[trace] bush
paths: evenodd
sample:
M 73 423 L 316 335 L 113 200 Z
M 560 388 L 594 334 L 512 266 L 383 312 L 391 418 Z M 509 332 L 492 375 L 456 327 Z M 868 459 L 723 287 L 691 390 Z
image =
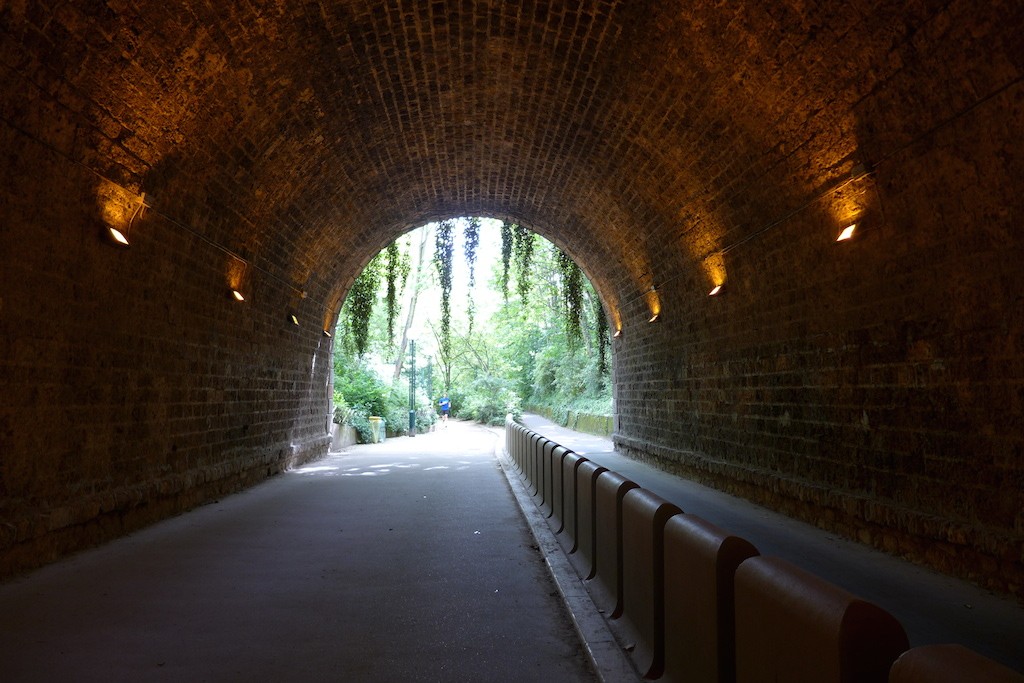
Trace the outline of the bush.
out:
M 438 419 L 438 414 L 434 404 L 431 398 L 427 396 L 424 390 L 418 388 L 416 399 L 416 422 L 418 430 L 426 430 L 436 423 Z
M 335 390 L 333 398 L 334 407 L 333 422 L 342 425 L 352 425 L 353 408 L 349 405 L 341 393 Z
M 368 419 L 369 415 L 363 406 L 354 406 L 352 409 L 352 415 L 350 424 L 355 428 L 359 436 L 360 442 L 364 443 L 368 443 L 372 441 L 372 433 Z
M 392 390 L 386 403 L 385 410 L 381 416 L 385 419 L 387 433 L 395 435 L 404 435 L 408 433 L 409 421 L 409 415 L 407 390 L 403 401 L 399 391 Z
M 380 380 L 373 370 L 360 364 L 336 368 L 335 387 L 336 394 L 340 394 L 348 405 L 358 409 L 368 415 L 381 415 L 385 412 L 391 388 Z
M 402 403 L 399 392 L 381 380 L 373 370 L 359 363 L 344 364 L 336 364 L 335 389 L 335 401 L 339 406 L 343 403 L 348 406 L 348 423 L 355 427 L 363 443 L 369 442 L 372 438 L 369 422 L 369 416 L 378 416 L 385 419 L 386 426 L 392 433 L 399 434 L 407 433 L 408 425 L 408 414 Z M 335 413 L 337 419 L 338 409 Z
M 488 425 L 497 425 L 504 424 L 505 418 L 508 413 L 518 416 L 521 412 L 521 400 L 513 388 L 515 381 L 491 376 L 483 376 L 473 381 L 469 388 L 469 392 L 466 398 L 466 414 L 470 418 Z

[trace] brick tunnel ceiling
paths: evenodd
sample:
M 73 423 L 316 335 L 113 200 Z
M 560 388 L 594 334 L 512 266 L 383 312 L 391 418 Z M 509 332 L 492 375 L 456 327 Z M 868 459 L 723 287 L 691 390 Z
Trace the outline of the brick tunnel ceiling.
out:
M 52 17 L 53 64 L 21 64 L 38 86 L 55 69 L 91 103 L 82 107 L 107 138 L 95 145 L 106 157 L 85 161 L 123 187 L 146 192 L 152 205 L 286 280 L 321 293 L 346 286 L 372 254 L 407 229 L 444 216 L 483 215 L 518 220 L 569 250 L 611 300 L 626 298 L 673 274 L 711 280 L 708 257 L 758 231 L 844 179 L 872 152 L 858 148 L 858 102 L 892 70 L 923 18 L 887 2 L 747 3 L 737 8 L 715 2 L 332 2 L 141 2 L 90 3 L 95 15 L 65 4 Z

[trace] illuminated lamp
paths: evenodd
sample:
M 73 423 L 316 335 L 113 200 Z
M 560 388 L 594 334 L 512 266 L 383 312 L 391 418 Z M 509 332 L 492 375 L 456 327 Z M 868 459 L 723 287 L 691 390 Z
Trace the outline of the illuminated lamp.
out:
M 241 292 L 237 289 L 232 289 L 231 292 L 232 296 L 236 301 L 241 302 L 245 301 L 245 299 Z
M 720 294 L 722 290 L 723 285 L 720 284 L 715 286 L 708 292 L 708 296 L 716 296 Z
M 854 235 L 855 231 L 857 227 L 857 223 L 852 223 L 841 231 L 836 240 L 838 242 L 846 241 L 852 239 Z
M 299 326 L 299 321 L 295 314 L 290 314 L 289 318 L 293 325 L 298 326 Z
M 108 232 L 110 237 L 117 243 L 124 246 L 129 246 L 129 242 L 125 234 L 118 229 L 112 226 L 108 226 Z
M 619 329 L 613 334 L 613 338 L 621 338 L 622 334 L 622 331 L 623 330 Z
M 328 330 L 324 329 L 322 332 L 324 337 L 330 338 L 333 336 L 332 335 Z
M 660 314 L 654 314 L 648 321 L 649 323 L 653 323 L 658 322 L 660 318 Z
M 132 229 L 136 221 L 146 206 L 145 201 L 145 192 L 140 197 L 139 205 L 133 213 L 128 222 L 123 228 L 119 228 L 112 225 L 107 224 L 107 236 L 118 246 L 126 247 L 130 245 L 129 237 Z

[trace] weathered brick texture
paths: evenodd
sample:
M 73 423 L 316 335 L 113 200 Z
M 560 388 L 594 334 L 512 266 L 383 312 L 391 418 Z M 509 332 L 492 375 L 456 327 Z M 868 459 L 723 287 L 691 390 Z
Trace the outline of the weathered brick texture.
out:
M 471 214 L 513 218 L 563 245 L 592 277 L 623 336 L 615 340 L 616 438 L 624 450 L 861 540 L 1004 591 L 1024 595 L 1024 338 L 1022 243 L 1024 5 L 1016 1 L 762 3 L 486 0 L 211 3 L 105 0 L 65 3 L 0 2 L 0 573 L 9 574 L 224 494 L 325 450 L 331 341 L 320 334 L 354 277 L 376 251 L 407 229 L 432 219 Z M 132 247 L 120 251 L 101 238 L 104 223 L 131 224 Z M 839 229 L 855 219 L 863 227 L 853 243 L 835 244 Z M 227 297 L 235 284 L 247 295 L 243 305 Z M 150 207 L 131 220 L 143 192 Z M 705 294 L 724 280 L 721 297 Z

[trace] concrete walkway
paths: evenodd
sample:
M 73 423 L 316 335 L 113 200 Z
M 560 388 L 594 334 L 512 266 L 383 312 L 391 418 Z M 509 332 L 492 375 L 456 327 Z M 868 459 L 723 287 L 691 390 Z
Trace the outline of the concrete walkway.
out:
M 913 646 L 935 643 L 960 643 L 1024 674 L 1024 609 L 1012 599 L 996 596 L 973 585 L 933 572 L 778 514 L 738 498 L 658 470 L 613 452 L 611 440 L 568 430 L 540 416 L 528 414 L 521 420 L 527 427 L 624 476 L 680 507 L 685 512 L 698 515 L 753 543 L 763 555 L 779 556 L 889 611 L 904 625 Z
M 0 681 L 28 681 L 589 681 L 594 679 L 576 635 L 493 453 L 498 435 L 482 428 L 452 421 L 446 430 L 353 449 L 275 478 L 254 488 L 0 586 Z

